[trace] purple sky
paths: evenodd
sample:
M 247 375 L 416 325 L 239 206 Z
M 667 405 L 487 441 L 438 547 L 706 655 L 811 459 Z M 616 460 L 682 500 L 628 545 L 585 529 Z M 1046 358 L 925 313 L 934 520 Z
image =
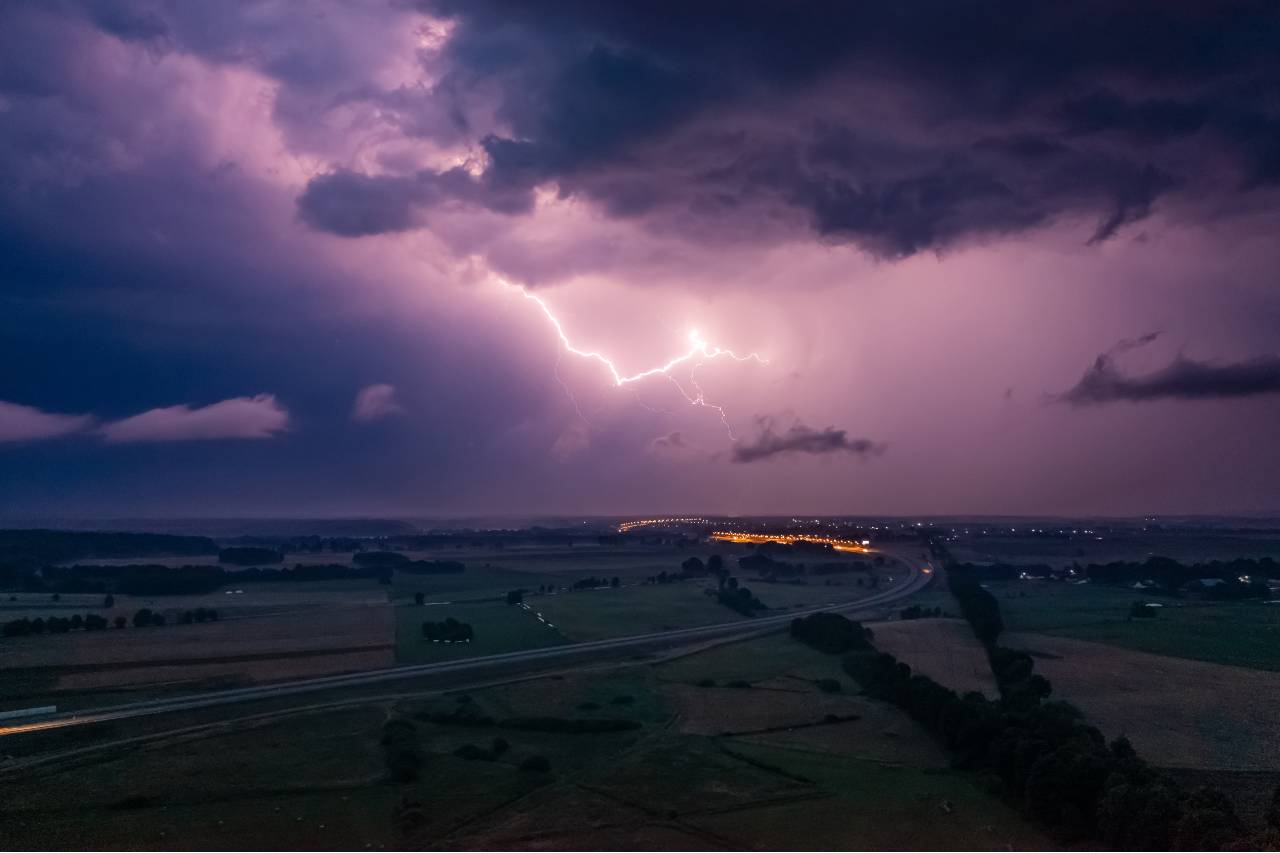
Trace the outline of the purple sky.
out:
M 1280 13 L 1274 3 L 852 4 L 495 2 L 112 2 L 11 2 L 0 8 L 0 515 L 438 515 L 562 513 L 1094 514 L 1280 511 Z M 552 322 L 520 289 L 541 298 L 575 348 L 604 355 L 626 376 L 682 356 L 693 328 L 711 345 L 768 361 L 696 358 L 619 388 L 603 363 L 566 352 Z

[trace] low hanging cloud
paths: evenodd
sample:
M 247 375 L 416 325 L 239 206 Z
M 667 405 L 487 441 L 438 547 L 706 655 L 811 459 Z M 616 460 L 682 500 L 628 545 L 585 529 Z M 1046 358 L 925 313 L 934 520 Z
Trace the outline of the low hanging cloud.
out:
M 1076 407 L 1121 401 L 1138 402 L 1171 399 L 1191 400 L 1240 398 L 1280 392 L 1280 356 L 1268 355 L 1238 362 L 1218 363 L 1199 361 L 1179 355 L 1168 366 L 1140 376 L 1130 376 L 1121 372 L 1115 364 L 1116 356 L 1150 343 L 1160 336 L 1158 332 L 1135 339 L 1125 339 L 1097 357 L 1075 386 L 1056 399 Z
M 0 401 L 0 443 L 24 442 L 55 438 L 79 433 L 89 428 L 93 422 L 93 417 L 86 415 L 74 415 L 49 413 L 33 407 L 8 402 Z
M 290 420 L 288 411 L 280 405 L 273 394 L 259 394 L 252 397 L 239 397 L 196 408 L 184 404 L 152 409 L 130 417 L 104 424 L 98 432 L 109 443 L 160 442 L 224 439 L 268 439 L 288 429 Z
M 734 443 L 730 458 L 733 463 L 747 464 L 784 455 L 804 454 L 809 455 L 826 455 L 836 453 L 846 453 L 865 458 L 882 453 L 886 446 L 863 437 L 849 437 L 846 430 L 829 427 L 818 430 L 797 422 L 782 432 L 778 431 L 774 418 L 758 417 L 757 422 L 759 431 L 756 437 L 750 440 L 739 440 Z
M 351 415 L 352 420 L 358 423 L 371 423 L 405 411 L 396 399 L 396 390 L 394 386 L 384 383 L 376 383 L 363 388 L 357 393 Z

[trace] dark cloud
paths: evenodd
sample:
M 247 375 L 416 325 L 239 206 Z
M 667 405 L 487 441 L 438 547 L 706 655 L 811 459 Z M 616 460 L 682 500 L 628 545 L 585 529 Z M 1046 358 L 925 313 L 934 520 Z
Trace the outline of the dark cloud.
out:
M 346 237 L 355 237 L 411 230 L 420 224 L 419 212 L 449 201 L 467 203 L 510 214 L 527 212 L 532 207 L 532 196 L 528 188 L 495 187 L 491 181 L 478 180 L 460 167 L 439 173 L 424 170 L 410 177 L 372 176 L 341 170 L 313 178 L 297 201 L 299 217 L 313 228 Z
M 863 437 L 850 438 L 845 430 L 828 427 L 818 430 L 796 422 L 780 433 L 773 418 L 759 417 L 757 421 L 758 433 L 753 439 L 735 441 L 730 458 L 733 463 L 746 464 L 790 454 L 823 455 L 838 453 L 847 453 L 861 457 L 865 457 L 883 452 L 885 446 Z
M 1151 343 L 1161 334 L 1156 332 L 1134 339 L 1125 339 L 1098 357 L 1073 388 L 1059 396 L 1059 400 L 1075 406 L 1095 405 L 1121 401 L 1139 402 L 1167 399 L 1194 400 L 1249 397 L 1280 392 L 1280 356 L 1263 356 L 1246 361 L 1218 364 L 1190 359 L 1180 355 L 1166 367 L 1141 376 L 1127 376 L 1115 366 L 1116 356 Z
M 1280 178 L 1280 122 L 1257 94 L 1279 86 L 1280 10 L 1273 3 L 1245 2 L 1219 7 L 1157 3 L 1028 4 L 1002 0 L 967 5 L 928 0 L 904 4 L 807 3 L 802 14 L 772 3 L 584 3 L 573 0 L 536 4 L 439 0 L 424 7 L 455 18 L 457 28 L 447 48 L 450 95 L 483 87 L 500 92 L 499 116 L 510 129 L 484 138 L 489 181 L 509 187 L 555 182 L 563 193 L 591 197 L 613 215 L 665 220 L 690 216 L 722 236 L 798 220 L 828 239 L 855 243 L 880 256 L 899 257 L 971 239 L 1021 232 L 1063 216 L 1093 216 L 1098 221 L 1090 242 L 1103 242 L 1150 213 L 1161 196 L 1204 179 L 1221 190 L 1224 169 L 1257 184 Z M 1195 151 L 1178 147 L 1194 137 Z

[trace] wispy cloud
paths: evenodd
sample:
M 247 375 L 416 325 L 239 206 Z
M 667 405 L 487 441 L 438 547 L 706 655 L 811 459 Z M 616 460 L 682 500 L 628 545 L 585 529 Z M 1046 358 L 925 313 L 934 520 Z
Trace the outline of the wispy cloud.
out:
M 356 396 L 351 416 L 352 420 L 361 423 L 370 423 L 404 411 L 396 399 L 396 389 L 391 384 L 377 383 L 362 388 Z
M 94 419 L 88 415 L 76 415 L 49 413 L 33 407 L 8 402 L 0 401 L 0 443 L 23 442 L 54 438 L 82 432 L 90 427 Z
M 223 439 L 263 439 L 272 437 L 288 429 L 290 420 L 288 412 L 278 402 L 273 394 L 260 394 L 252 397 L 236 397 L 198 408 L 182 405 L 152 409 L 130 417 L 104 424 L 99 430 L 103 438 L 109 443 L 159 442 Z

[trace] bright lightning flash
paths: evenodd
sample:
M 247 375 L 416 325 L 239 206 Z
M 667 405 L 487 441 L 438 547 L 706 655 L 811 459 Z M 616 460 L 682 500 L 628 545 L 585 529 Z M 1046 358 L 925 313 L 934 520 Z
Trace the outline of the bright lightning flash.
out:
M 666 375 L 677 387 L 685 398 L 693 405 L 715 409 L 732 437 L 732 431 L 722 407 L 708 402 L 694 375 L 695 370 L 706 361 L 724 357 L 740 362 L 753 361 L 762 365 L 768 364 L 768 360 L 754 352 L 744 355 L 739 355 L 733 351 L 712 344 L 705 340 L 695 328 L 689 331 L 687 338 L 689 344 L 688 349 L 664 363 L 633 374 L 622 374 L 612 359 L 597 351 L 579 349 L 573 344 L 560 321 L 545 300 L 520 285 L 502 282 L 506 286 L 515 288 L 527 300 L 535 304 L 553 327 L 565 351 L 582 358 L 598 362 L 607 369 L 615 387 L 621 387 L 656 375 Z M 692 362 L 690 378 L 697 395 L 689 395 L 671 373 L 676 367 Z

